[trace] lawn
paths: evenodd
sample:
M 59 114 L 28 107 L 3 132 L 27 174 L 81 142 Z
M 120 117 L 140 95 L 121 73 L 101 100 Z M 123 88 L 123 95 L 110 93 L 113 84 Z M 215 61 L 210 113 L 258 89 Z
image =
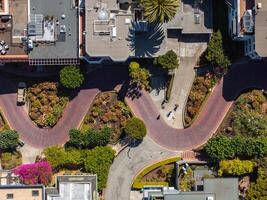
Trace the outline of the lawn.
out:
M 109 127 L 113 128 L 113 134 L 112 134 L 110 139 L 110 143 L 113 144 L 117 143 L 118 141 L 121 137 L 123 130 L 124 127 L 127 120 L 128 119 L 132 117 L 131 111 L 130 110 L 123 101 L 119 100 L 118 95 L 117 93 L 112 91 L 113 92 L 104 92 L 99 94 L 94 100 L 88 112 L 85 117 L 81 127 L 81 131 L 84 132 L 89 129 L 91 128 L 100 129 L 107 125 Z
M 32 120 L 40 127 L 53 127 L 58 121 L 61 117 L 65 107 L 69 100 L 69 98 L 65 95 L 63 95 L 62 88 L 60 88 L 58 83 L 56 82 L 43 82 L 41 83 L 35 84 L 28 88 L 27 97 L 29 101 L 29 115 Z

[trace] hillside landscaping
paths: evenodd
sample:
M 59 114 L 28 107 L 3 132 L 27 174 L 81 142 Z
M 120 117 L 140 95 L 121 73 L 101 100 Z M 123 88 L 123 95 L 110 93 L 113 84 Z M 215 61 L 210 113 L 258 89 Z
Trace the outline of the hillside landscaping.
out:
M 58 122 L 62 115 L 65 107 L 67 104 L 69 100 L 68 96 L 63 93 L 63 89 L 59 87 L 59 84 L 55 82 L 42 82 L 44 83 L 35 84 L 28 88 L 28 93 L 27 97 L 29 102 L 29 114 L 30 118 L 34 121 L 36 125 L 42 128 L 47 127 L 52 127 Z
M 126 105 L 123 101 L 119 100 L 117 92 L 103 92 L 98 95 L 94 100 L 88 112 L 85 117 L 81 127 L 81 132 L 85 132 L 92 128 L 99 130 L 105 127 L 112 128 L 112 132 L 109 141 L 110 143 L 114 144 L 118 142 L 122 135 L 124 126 L 126 125 L 127 120 L 131 118 L 132 116 L 130 109 Z
M 204 103 L 215 85 L 217 81 L 216 76 L 212 73 L 208 72 L 204 75 L 200 76 L 196 76 L 195 80 L 194 81 L 190 92 L 188 98 L 185 110 L 184 117 L 184 122 L 186 127 L 190 126 L 201 111 L 201 108 Z

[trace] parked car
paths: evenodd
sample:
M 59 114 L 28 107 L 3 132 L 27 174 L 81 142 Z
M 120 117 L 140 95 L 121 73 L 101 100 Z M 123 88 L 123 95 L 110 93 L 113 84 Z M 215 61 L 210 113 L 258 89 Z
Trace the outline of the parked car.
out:
M 24 82 L 19 82 L 18 86 L 17 97 L 17 103 L 20 104 L 25 104 L 26 98 L 26 83 Z

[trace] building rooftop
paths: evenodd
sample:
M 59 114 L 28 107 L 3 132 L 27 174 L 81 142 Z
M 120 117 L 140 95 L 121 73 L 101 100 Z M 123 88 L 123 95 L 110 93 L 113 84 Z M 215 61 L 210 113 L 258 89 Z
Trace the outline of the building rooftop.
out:
M 208 33 L 212 33 L 212 4 L 212 0 L 181 0 L 179 8 L 176 13 L 175 18 L 166 25 L 168 29 L 182 29 L 182 33 L 189 34 L 193 34 L 202 33 L 200 34 Z
M 218 200 L 238 200 L 239 198 L 238 182 L 238 178 L 204 178 L 203 191 L 181 192 L 172 188 L 171 189 L 165 188 L 164 187 L 162 191 L 160 194 L 158 190 L 152 191 L 154 190 L 148 191 L 147 197 L 155 197 L 159 196 L 160 198 L 162 195 L 164 200 Z
M 78 10 L 75 4 L 76 1 L 70 0 L 30 0 L 29 12 L 28 29 L 29 27 L 28 33 L 33 41 L 34 45 L 33 50 L 29 52 L 30 63 L 36 60 L 44 60 L 46 59 L 52 61 L 45 64 L 52 64 L 56 62 L 52 59 L 58 60 L 62 60 L 64 63 L 64 59 L 70 61 L 74 62 L 78 60 L 79 55 L 79 47 Z
M 0 188 L 0 197 L 4 199 L 23 200 L 45 200 L 44 193 L 44 186 L 42 185 L 1 185 Z
M 257 54 L 262 57 L 267 57 L 267 2 L 263 0 L 255 0 L 256 6 L 261 5 L 261 8 L 257 9 L 255 17 L 255 46 Z
M 138 11 L 135 10 L 135 4 L 121 4 L 114 0 L 86 0 L 86 8 L 85 14 L 86 18 L 85 31 L 86 36 L 85 37 L 86 53 L 91 57 L 109 57 L 115 61 L 125 61 L 129 57 L 149 57 L 156 56 L 164 52 L 166 45 L 165 36 L 162 27 L 149 25 L 148 23 L 142 21 L 138 23 L 136 21 Z
M 0 8 L 2 7 L 2 12 L 0 11 L 0 40 L 4 42 L 4 45 L 8 45 L 8 48 L 6 49 L 4 54 L 0 53 L 0 60 L 11 61 L 16 61 L 23 60 L 27 61 L 28 57 L 27 53 L 24 48 L 25 46 L 22 41 L 22 38 L 25 37 L 25 31 L 27 27 L 27 14 L 28 0 L 19 0 L 15 1 L 5 0 L 0 0 L 1 3 Z
M 46 191 L 47 200 L 90 200 L 94 199 L 97 194 L 97 179 L 96 175 L 66 175 L 64 176 L 58 176 L 57 179 L 57 183 L 56 188 L 47 188 Z

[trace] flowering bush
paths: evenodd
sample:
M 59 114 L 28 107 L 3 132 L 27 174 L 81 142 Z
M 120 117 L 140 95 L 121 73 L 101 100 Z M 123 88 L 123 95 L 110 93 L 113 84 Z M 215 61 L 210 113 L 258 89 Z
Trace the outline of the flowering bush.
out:
M 51 181 L 52 173 L 52 168 L 50 164 L 46 161 L 43 161 L 35 163 L 21 165 L 14 169 L 13 172 L 15 174 L 19 176 L 22 183 L 27 184 L 42 184 L 46 185 Z

